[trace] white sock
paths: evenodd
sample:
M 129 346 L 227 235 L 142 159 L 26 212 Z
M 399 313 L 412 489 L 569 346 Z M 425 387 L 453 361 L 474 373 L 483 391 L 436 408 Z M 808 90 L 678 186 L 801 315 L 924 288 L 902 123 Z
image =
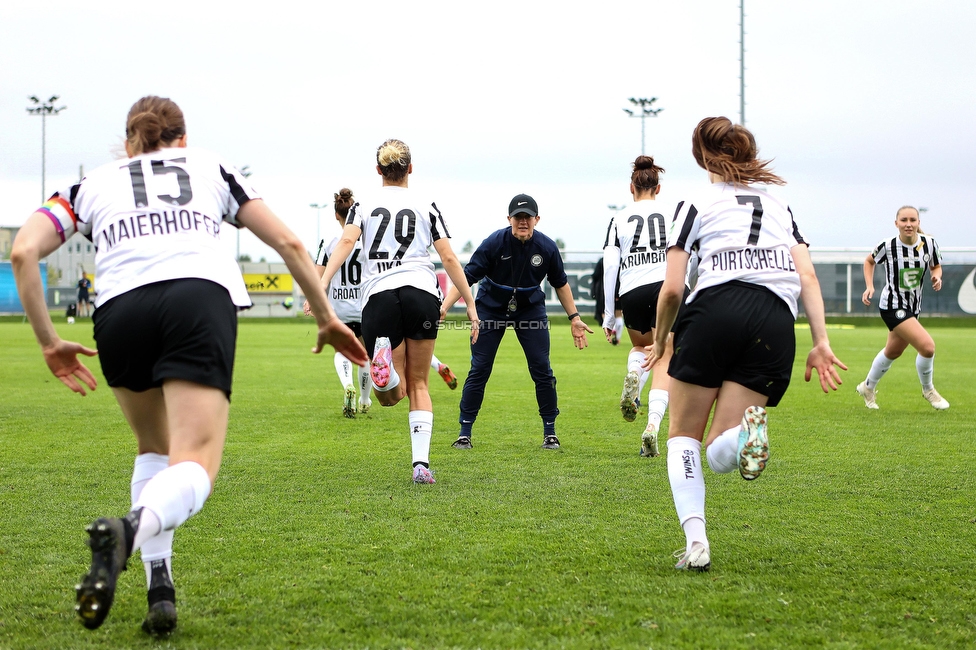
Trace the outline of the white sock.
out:
M 439 369 L 441 361 L 440 363 L 439 359 L 435 356 L 437 355 L 432 355 L 431 362 L 431 368 L 435 371 Z
M 676 510 L 679 520 L 686 535 L 686 550 L 690 550 L 693 542 L 700 542 L 708 546 L 707 537 L 705 533 L 705 487 L 700 458 L 701 441 L 686 437 L 675 437 L 669 439 L 667 444 L 668 448 L 667 462 L 669 479 Z
M 334 356 L 334 361 L 335 369 L 344 389 L 345 387 L 354 384 L 352 377 L 352 367 L 353 365 L 343 354 L 336 352 Z
M 366 366 L 357 366 L 359 378 L 359 399 L 360 403 L 367 404 L 371 404 L 370 393 L 372 387 L 372 383 L 368 365 Z
M 934 356 L 927 358 L 917 354 L 916 361 L 916 367 L 919 379 L 922 386 L 923 390 L 930 390 L 934 388 L 933 382 L 934 362 Z
M 137 502 L 145 486 L 154 476 L 168 467 L 169 459 L 167 455 L 151 453 L 137 455 L 131 481 L 131 501 L 133 505 Z M 156 560 L 164 560 L 171 579 L 172 575 L 171 560 L 174 531 L 163 531 L 145 542 L 141 548 L 141 557 L 147 577 L 147 587 L 151 582 L 152 563 Z
M 421 411 L 410 411 L 408 420 L 410 425 L 413 461 L 413 465 L 422 464 L 429 467 L 429 454 L 432 432 L 433 413 L 430 411 Z
M 647 355 L 642 351 L 633 350 L 628 354 L 627 369 L 628 373 L 634 371 L 638 372 L 640 374 L 646 374 L 641 365 L 644 361 Z
M 887 358 L 884 354 L 883 348 L 877 355 L 874 360 L 865 381 L 866 386 L 871 389 L 874 389 L 884 375 L 890 368 L 894 360 Z
M 658 429 L 668 406 L 669 396 L 668 391 L 660 389 L 651 389 L 648 394 L 648 426 Z
M 710 469 L 717 473 L 723 474 L 731 472 L 738 467 L 738 442 L 741 425 L 726 430 L 706 448 L 706 456 Z
M 133 546 L 133 551 L 141 547 L 148 540 L 164 530 L 173 530 L 201 509 L 209 495 L 212 487 L 208 473 L 200 464 L 190 461 L 184 461 L 159 472 L 144 487 L 134 508 L 144 508 Z
M 639 383 L 638 400 L 643 391 L 647 382 L 651 377 L 651 372 L 643 371 L 640 377 Z

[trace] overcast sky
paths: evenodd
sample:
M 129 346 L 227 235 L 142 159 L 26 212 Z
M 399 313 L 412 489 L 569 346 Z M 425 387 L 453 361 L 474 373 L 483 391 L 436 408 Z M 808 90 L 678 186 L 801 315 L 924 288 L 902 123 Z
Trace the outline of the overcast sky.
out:
M 457 250 L 504 226 L 508 200 L 518 192 L 533 194 L 540 206 L 540 230 L 578 250 L 600 249 L 611 206 L 628 204 L 630 164 L 641 151 L 641 121 L 623 113 L 629 97 L 657 97 L 662 113 L 646 122 L 646 149 L 666 170 L 660 200 L 672 205 L 708 181 L 689 153 L 692 128 L 705 116 L 739 117 L 739 0 L 693 0 L 580 3 L 499 0 L 491 3 L 374 1 L 333 3 L 229 2 L 1 2 L 0 19 L 0 225 L 20 225 L 41 201 L 41 118 L 27 115 L 28 95 L 57 96 L 68 109 L 47 120 L 47 193 L 118 156 L 128 107 L 143 94 L 170 96 L 184 109 L 191 144 L 209 148 L 253 172 L 252 181 L 270 205 L 314 250 L 317 218 L 309 203 L 327 203 L 343 185 L 361 193 L 378 186 L 374 150 L 387 137 L 401 138 L 413 149 L 412 187 L 423 189 L 443 210 Z M 894 211 L 906 203 L 927 208 L 922 225 L 945 247 L 976 247 L 976 2 L 939 0 L 746 0 L 746 124 L 788 185 L 772 191 L 786 198 L 813 247 L 869 247 L 894 233 Z M 241 236 L 242 253 L 273 257 L 252 235 Z M 329 209 L 322 211 L 321 235 L 339 232 Z

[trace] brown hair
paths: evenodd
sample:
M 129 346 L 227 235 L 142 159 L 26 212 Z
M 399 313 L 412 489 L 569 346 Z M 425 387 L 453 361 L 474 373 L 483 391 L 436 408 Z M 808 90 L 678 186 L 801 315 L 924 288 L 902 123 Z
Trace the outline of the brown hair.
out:
M 344 219 L 347 217 L 349 210 L 354 203 L 353 192 L 347 188 L 342 188 L 339 193 L 334 194 L 334 203 L 335 213 Z
M 785 181 L 770 170 L 769 166 L 771 162 L 758 159 L 758 150 L 755 139 L 751 132 L 743 126 L 734 124 L 726 117 L 704 118 L 694 129 L 692 141 L 692 154 L 700 167 L 721 177 L 725 182 L 741 185 L 760 183 L 786 185 Z
M 126 124 L 126 138 L 132 154 L 136 155 L 157 150 L 163 145 L 178 139 L 186 134 L 184 116 L 177 104 L 170 99 L 153 96 L 147 96 L 138 100 L 129 111 Z
M 652 191 L 659 186 L 659 175 L 665 171 L 664 168 L 657 166 L 652 156 L 641 155 L 634 161 L 631 181 L 637 193 Z
M 409 147 L 401 141 L 396 139 L 388 139 L 378 147 L 376 157 L 377 163 L 380 167 L 382 176 L 389 181 L 397 182 L 403 179 L 407 174 L 408 167 L 412 161 Z

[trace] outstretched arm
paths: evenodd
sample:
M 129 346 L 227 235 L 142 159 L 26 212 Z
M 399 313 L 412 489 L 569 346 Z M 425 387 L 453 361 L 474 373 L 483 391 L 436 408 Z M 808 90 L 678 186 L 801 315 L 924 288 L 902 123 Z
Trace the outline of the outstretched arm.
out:
M 582 349 L 588 346 L 588 341 L 585 333 L 594 333 L 585 323 L 579 315 L 572 293 L 571 288 L 568 283 L 555 290 L 556 295 L 565 311 L 567 316 L 571 316 L 571 330 L 575 347 Z
M 874 279 L 873 279 L 876 263 L 872 255 L 870 253 L 865 260 L 863 267 L 863 275 L 865 282 L 866 288 L 862 295 L 862 303 L 869 306 L 875 290 L 874 287 Z
M 847 371 L 847 366 L 835 356 L 831 349 L 826 330 L 824 305 L 818 280 L 806 244 L 799 244 L 791 249 L 793 260 L 800 277 L 801 287 L 801 299 L 810 325 L 813 347 L 807 358 L 805 376 L 805 381 L 810 381 L 813 369 L 817 371 L 822 390 L 828 393 L 828 386 L 835 391 L 842 382 L 835 366 Z
M 434 247 L 440 258 L 444 268 L 454 285 L 449 291 L 442 308 L 442 318 L 445 313 L 460 297 L 464 299 L 467 316 L 471 324 L 472 329 L 470 338 L 472 343 L 477 341 L 480 325 L 480 321 L 473 296 L 464 271 L 447 238 L 440 238 L 434 242 Z
M 83 384 L 92 390 L 96 389 L 97 383 L 92 373 L 78 358 L 78 354 L 93 356 L 98 352 L 74 342 L 64 341 L 56 333 L 47 308 L 39 266 L 39 260 L 55 251 L 61 244 L 61 239 L 53 224 L 44 213 L 34 212 L 18 233 L 11 252 L 11 260 L 20 299 L 42 351 L 45 361 L 52 373 L 71 390 L 84 396 L 86 392 Z

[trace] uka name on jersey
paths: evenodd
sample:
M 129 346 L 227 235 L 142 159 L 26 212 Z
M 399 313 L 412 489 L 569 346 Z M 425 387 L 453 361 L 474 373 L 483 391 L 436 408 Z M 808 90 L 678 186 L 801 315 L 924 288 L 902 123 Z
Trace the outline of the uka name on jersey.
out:
M 792 257 L 787 250 L 749 247 L 737 250 L 719 252 L 711 256 L 712 270 L 719 270 L 723 271 L 739 269 L 756 270 L 764 270 L 771 269 L 792 272 L 796 272 Z
M 122 240 L 153 235 L 165 235 L 185 231 L 202 231 L 219 240 L 220 224 L 221 220 L 199 212 L 184 210 L 174 211 L 151 212 L 121 218 L 101 230 L 95 241 L 97 247 L 103 241 L 104 251 L 109 251 Z

